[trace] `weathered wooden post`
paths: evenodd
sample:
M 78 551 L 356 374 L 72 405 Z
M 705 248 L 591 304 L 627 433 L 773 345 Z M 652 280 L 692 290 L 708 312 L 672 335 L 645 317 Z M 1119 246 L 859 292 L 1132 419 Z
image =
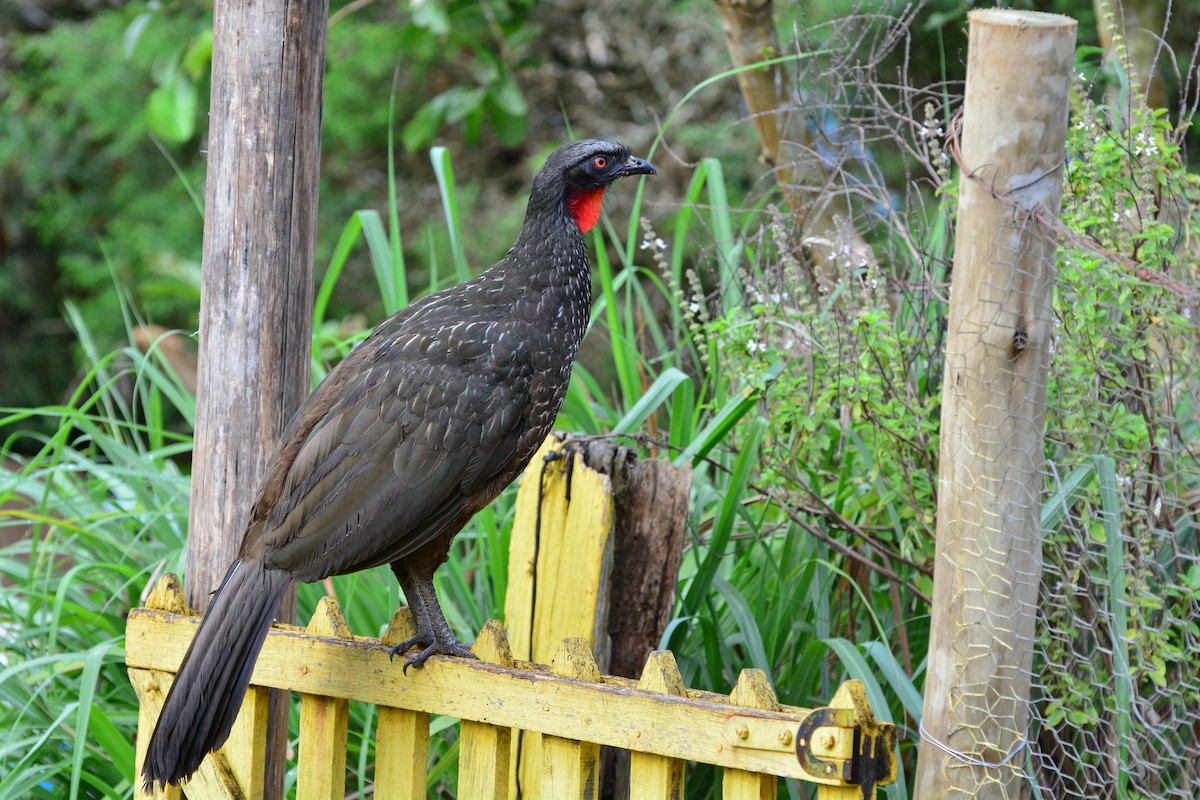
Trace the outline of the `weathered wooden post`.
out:
M 1014 798 L 1028 795 L 1022 771 L 1041 562 L 1040 519 L 1046 374 L 1053 326 L 1052 299 L 1056 245 L 1054 238 L 1028 212 L 1058 216 L 1076 23 L 1063 16 L 987 9 L 971 13 L 961 152 L 965 173 L 961 182 L 942 405 L 936 560 L 931 632 L 915 798 Z
M 691 467 L 678 468 L 665 461 L 636 458 L 634 450 L 601 440 L 563 444 L 552 435 L 533 458 L 520 483 L 511 540 L 505 615 L 510 640 L 516 657 L 542 663 L 551 662 L 565 638 L 579 637 L 589 643 L 599 670 L 626 677 L 638 677 L 647 656 L 655 649 L 670 619 L 682 553 L 691 480 Z M 514 740 L 510 794 L 530 798 L 547 797 L 538 778 L 543 772 L 540 734 L 522 731 Z M 628 771 L 614 768 L 615 760 L 605 755 L 604 782 L 618 786 L 616 797 L 629 796 L 623 783 Z M 556 460 L 546 462 L 549 453 L 561 453 Z
M 316 219 L 322 96 L 328 2 L 240 2 L 217 0 L 214 9 L 214 36 L 200 319 L 199 368 L 186 584 L 190 605 L 202 611 L 236 553 L 254 493 L 280 433 L 308 390 L 311 343 L 312 269 Z M 286 694 L 273 700 L 275 745 L 269 750 L 282 756 L 287 734 Z M 281 795 L 284 759 L 268 757 L 266 796 Z M 294 615 L 293 600 L 286 604 L 285 617 Z

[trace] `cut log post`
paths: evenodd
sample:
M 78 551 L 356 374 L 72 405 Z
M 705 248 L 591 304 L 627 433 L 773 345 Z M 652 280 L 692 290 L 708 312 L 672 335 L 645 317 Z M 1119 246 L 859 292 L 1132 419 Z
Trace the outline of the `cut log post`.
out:
M 692 469 L 657 460 L 637 460 L 635 451 L 603 440 L 564 444 L 549 436 L 521 479 L 511 540 L 505 617 L 512 647 L 518 657 L 541 663 L 549 661 L 565 637 L 585 637 L 601 670 L 636 679 L 647 656 L 656 649 L 672 613 L 686 525 Z M 521 732 L 512 757 L 522 757 L 510 790 L 532 800 L 540 797 L 540 734 Z M 604 773 L 606 783 L 615 783 L 620 770 L 606 750 Z M 546 462 L 547 455 L 561 451 L 562 457 Z M 627 795 L 622 785 L 617 797 Z
M 309 389 L 313 269 L 320 146 L 322 94 L 328 2 L 247 3 L 217 0 L 214 7 L 213 55 L 200 318 L 199 367 L 186 581 L 191 606 L 203 611 L 239 548 L 250 505 L 279 435 Z M 272 733 L 267 764 L 266 797 L 282 795 L 287 727 L 287 698 L 277 692 L 271 701 Z M 290 620 L 294 614 L 294 593 L 281 608 L 281 619 Z
M 1076 24 L 1064 16 L 988 9 L 971 13 L 961 152 L 963 166 L 949 318 L 941 425 L 936 558 L 929 653 L 915 798 L 1018 798 L 1027 793 L 1020 751 L 1025 741 L 1041 562 L 1040 522 L 1046 377 L 1053 324 L 1052 302 L 1057 242 L 1029 213 L 1058 216 Z

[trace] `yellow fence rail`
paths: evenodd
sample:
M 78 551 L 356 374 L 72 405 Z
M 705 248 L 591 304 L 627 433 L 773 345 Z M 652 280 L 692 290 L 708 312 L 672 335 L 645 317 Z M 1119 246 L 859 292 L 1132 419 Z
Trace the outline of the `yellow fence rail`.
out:
M 563 639 L 549 667 L 513 660 L 502 625 L 489 621 L 473 647 L 479 661 L 438 657 L 406 675 L 388 656 L 389 645 L 408 636 L 413 628 L 406 609 L 398 611 L 382 640 L 352 635 L 332 597 L 323 599 L 307 628 L 276 625 L 268 636 L 253 673 L 252 684 L 230 739 L 185 786 L 151 794 L 138 787 L 137 798 L 253 798 L 262 796 L 267 688 L 302 693 L 297 796 L 301 800 L 344 798 L 349 700 L 378 705 L 374 797 L 407 800 L 425 797 L 430 714 L 461 719 L 458 787 L 461 800 L 509 798 L 514 730 L 535 731 L 543 736 L 540 797 L 565 800 L 597 797 L 599 786 L 599 749 L 602 744 L 631 751 L 629 784 L 632 798 L 682 798 L 686 761 L 723 766 L 725 798 L 775 798 L 778 775 L 816 783 L 820 800 L 874 798 L 876 786 L 895 780 L 895 726 L 876 721 L 859 681 L 844 683 L 827 708 L 805 709 L 779 705 L 762 671 L 745 670 L 730 697 L 685 689 L 671 653 L 652 653 L 640 681 L 601 675 L 584 638 Z M 166 575 L 154 589 L 145 608 L 132 610 L 127 625 L 126 661 L 140 701 L 137 753 L 139 775 L 147 743 L 173 676 L 199 623 L 189 614 L 177 578 Z

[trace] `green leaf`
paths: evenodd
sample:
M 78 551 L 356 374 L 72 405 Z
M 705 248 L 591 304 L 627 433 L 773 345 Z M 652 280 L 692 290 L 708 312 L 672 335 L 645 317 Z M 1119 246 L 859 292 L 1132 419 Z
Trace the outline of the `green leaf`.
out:
M 211 63 L 213 44 L 213 31 L 209 29 L 204 31 L 192 40 L 181 61 L 181 67 L 193 80 L 198 81 L 208 74 Z
M 401 131 L 401 142 L 406 151 L 413 153 L 431 143 L 436 135 L 444 116 L 443 107 L 437 102 L 438 97 L 420 107 Z
M 690 461 L 694 463 L 704 458 L 734 427 L 754 406 L 758 399 L 758 393 L 750 389 L 744 389 L 733 397 L 710 421 L 705 427 L 672 462 L 679 467 Z
M 125 31 L 123 38 L 123 48 L 124 54 L 127 59 L 131 58 L 149 23 L 153 19 L 155 12 L 151 11 L 147 11 L 135 17 L 128 26 Z
M 493 93 L 489 93 L 485 100 L 484 106 L 489 124 L 505 146 L 514 147 L 524 141 L 527 130 L 527 118 L 524 113 L 518 114 L 512 113 L 497 103 Z
M 350 216 L 339 237 L 317 293 L 313 311 L 314 327 L 318 329 L 325 320 L 328 305 L 334 288 L 347 261 L 350 252 L 362 232 L 362 222 L 358 214 Z
M 470 276 L 461 239 L 460 209 L 455 184 L 454 173 L 449 151 L 444 147 L 433 147 L 430 152 L 430 158 L 437 180 L 442 200 L 443 211 L 446 221 L 457 278 L 460 282 L 468 280 Z
M 721 559 L 725 557 L 725 550 L 730 538 L 746 487 L 758 462 L 759 447 L 767 426 L 767 420 L 760 417 L 752 423 L 741 451 L 736 459 L 733 470 L 719 507 L 706 554 L 686 594 L 682 608 L 694 614 L 709 591 Z
M 445 121 L 451 123 L 461 122 L 473 113 L 479 111 L 483 104 L 487 91 L 484 87 L 456 87 L 443 92 L 434 102 L 440 102 L 445 111 Z
M 162 140 L 176 144 L 188 141 L 195 132 L 195 123 L 198 103 L 195 85 L 187 76 L 177 71 L 165 82 L 153 91 L 147 101 L 146 108 L 146 120 L 151 131 Z
M 668 367 L 654 382 L 645 393 L 613 428 L 613 433 L 627 433 L 639 429 L 644 421 L 658 408 L 669 400 L 679 385 L 690 380 L 686 374 L 674 367 Z
M 491 86 L 488 92 L 488 99 L 495 104 L 498 109 L 511 116 L 523 118 L 527 115 L 527 105 L 524 97 L 512 74 L 505 74 L 502 78 Z
M 742 635 L 745 646 L 754 667 L 761 669 L 773 680 L 775 671 L 766 654 L 762 635 L 754 613 L 741 593 L 729 582 L 719 577 L 714 577 L 713 585 L 725 601 Z
M 447 35 L 450 31 L 450 21 L 447 12 L 442 3 L 435 0 L 423 0 L 410 3 L 409 7 L 412 13 L 412 23 L 418 27 L 422 28 L 439 37 Z

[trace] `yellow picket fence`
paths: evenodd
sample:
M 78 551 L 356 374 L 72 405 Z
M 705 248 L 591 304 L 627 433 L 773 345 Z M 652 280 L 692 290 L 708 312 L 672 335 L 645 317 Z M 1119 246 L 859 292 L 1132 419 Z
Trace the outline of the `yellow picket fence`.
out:
M 268 636 L 252 677 L 252 685 L 229 742 L 207 760 L 181 791 L 190 800 L 261 797 L 268 687 L 302 693 L 297 796 L 300 800 L 345 798 L 348 702 L 354 700 L 378 705 L 374 798 L 412 800 L 425 797 L 430 714 L 461 719 L 458 787 L 461 800 L 510 798 L 514 730 L 542 734 L 540 797 L 561 800 L 597 797 L 599 786 L 599 754 L 602 744 L 631 751 L 629 782 L 632 798 L 682 798 L 685 762 L 701 762 L 724 767 L 724 798 L 775 798 L 778 775 L 816 783 L 821 800 L 874 798 L 874 787 L 894 780 L 895 727 L 875 720 L 860 682 L 846 682 L 827 707 L 812 710 L 779 705 L 762 671 L 745 670 L 730 697 L 685 689 L 670 652 L 652 653 L 639 682 L 600 674 L 585 639 L 564 639 L 549 667 L 512 660 L 502 626 L 490 621 L 473 646 L 479 661 L 438 657 L 406 675 L 388 656 L 389 644 L 409 636 L 413 624 L 405 609 L 397 613 L 382 640 L 357 636 L 350 632 L 334 600 L 324 598 L 306 629 L 276 624 Z M 172 678 L 198 625 L 198 618 L 189 615 L 176 577 L 162 578 L 144 607 L 131 611 L 127 626 L 127 665 L 140 699 L 137 751 L 139 774 L 146 745 Z M 137 797 L 180 798 L 180 788 L 160 793 L 137 792 Z
M 827 708 L 810 710 L 779 705 L 764 673 L 746 669 L 729 697 L 685 689 L 671 652 L 651 653 L 639 681 L 601 675 L 594 652 L 606 657 L 609 583 L 617 530 L 613 483 L 551 436 L 520 481 L 511 538 L 505 613 L 511 625 L 508 637 L 499 623 L 490 621 L 473 644 L 478 661 L 437 657 L 407 674 L 386 653 L 414 631 L 406 608 L 398 611 L 381 640 L 352 635 L 333 599 L 324 598 L 306 629 L 276 624 L 268 636 L 253 674 L 251 687 L 229 742 L 206 761 L 182 792 L 192 800 L 263 796 L 267 692 L 271 687 L 301 693 L 298 800 L 345 798 L 348 701 L 373 702 L 378 708 L 373 796 L 382 800 L 425 798 L 430 714 L 461 719 L 458 786 L 460 799 L 521 797 L 525 800 L 566 800 L 598 796 L 600 746 L 630 750 L 628 778 L 632 799 L 681 798 L 686 761 L 723 766 L 725 798 L 775 798 L 779 775 L 816 783 L 821 800 L 874 798 L 874 787 L 895 780 L 895 726 L 876 721 L 859 682 L 844 683 Z M 137 754 L 139 775 L 145 748 L 173 676 L 196 629 L 177 579 L 166 575 L 141 607 L 132 611 L 127 624 L 126 659 L 140 702 Z M 654 503 L 668 507 L 671 491 L 686 505 L 690 473 L 655 482 Z M 138 788 L 136 798 L 181 798 L 179 788 L 151 795 Z M 653 524 L 670 525 L 668 513 Z M 638 495 L 625 488 L 625 503 Z M 624 564 L 626 576 L 639 566 Z

